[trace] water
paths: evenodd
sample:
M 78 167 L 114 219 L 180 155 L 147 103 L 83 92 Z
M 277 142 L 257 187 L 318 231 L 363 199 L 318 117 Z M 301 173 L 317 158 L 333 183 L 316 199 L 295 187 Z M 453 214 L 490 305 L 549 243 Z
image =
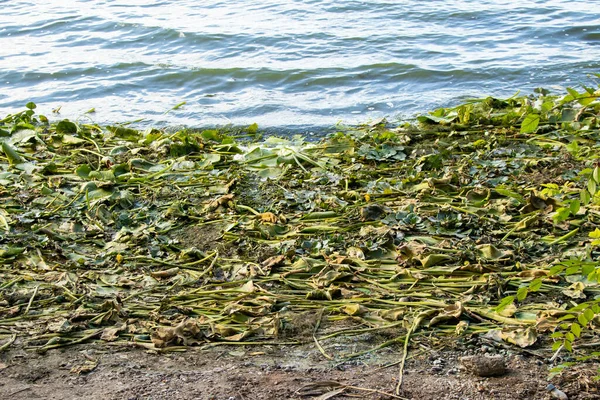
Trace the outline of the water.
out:
M 339 122 L 352 123 L 385 116 L 389 119 L 406 118 L 435 107 L 453 105 L 468 97 L 509 96 L 520 90 L 526 93 L 539 86 L 595 84 L 588 74 L 600 72 L 600 1 L 445 1 L 261 0 L 216 1 L 168 0 L 55 1 L 35 2 L 0 1 L 0 116 L 20 110 L 30 100 L 38 104 L 38 111 L 51 116 L 51 110 L 61 106 L 59 118 L 84 119 L 102 123 L 124 122 L 144 118 L 140 124 L 201 126 L 230 124 L 243 125 L 257 122 L 261 127 L 311 129 L 327 127 Z M 185 106 L 166 112 L 185 101 Z M 84 113 L 94 107 L 96 113 Z

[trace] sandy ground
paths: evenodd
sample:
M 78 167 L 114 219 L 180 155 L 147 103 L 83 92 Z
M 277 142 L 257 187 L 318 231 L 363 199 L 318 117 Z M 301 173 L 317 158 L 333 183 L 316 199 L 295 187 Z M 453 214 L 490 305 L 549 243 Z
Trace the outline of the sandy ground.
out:
M 159 354 L 128 346 L 87 344 L 39 354 L 19 348 L 0 354 L 0 399 L 167 399 L 211 399 L 218 400 L 267 399 L 392 399 L 398 380 L 402 347 L 390 347 L 358 358 L 347 360 L 327 360 L 313 345 L 291 346 L 221 346 L 204 349 L 192 349 L 178 353 Z M 449 399 L 472 400 L 495 399 L 553 399 L 547 391 L 547 360 L 533 355 L 476 343 L 461 349 L 437 351 L 425 345 L 411 351 L 414 356 L 407 361 L 400 396 L 407 399 Z M 585 370 L 551 380 L 572 399 L 600 399 L 598 385 L 590 384 L 589 376 L 599 367 L 595 364 L 585 366 Z M 466 354 L 484 355 L 495 353 L 506 361 L 507 373 L 497 377 L 475 377 L 461 365 L 460 358 Z

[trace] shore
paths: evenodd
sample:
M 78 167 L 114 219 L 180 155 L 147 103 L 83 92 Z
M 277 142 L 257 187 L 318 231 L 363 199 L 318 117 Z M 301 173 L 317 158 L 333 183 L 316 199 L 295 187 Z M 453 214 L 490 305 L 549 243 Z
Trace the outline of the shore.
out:
M 128 127 L 81 124 L 66 120 L 54 122 L 35 114 L 35 105 L 0 122 L 2 137 L 0 239 L 0 339 L 2 394 L 46 398 L 64 386 L 62 379 L 77 386 L 79 395 L 116 398 L 296 398 L 314 396 L 342 398 L 352 393 L 371 398 L 439 398 L 440 392 L 456 398 L 547 398 L 546 385 L 550 381 L 574 399 L 598 396 L 596 355 L 600 314 L 597 251 L 599 243 L 597 186 L 600 182 L 597 154 L 599 104 L 597 90 L 572 91 L 561 97 L 546 94 L 503 100 L 488 98 L 421 116 L 418 121 L 392 126 L 383 120 L 343 129 L 315 143 L 299 138 L 261 138 L 257 125 L 233 130 L 136 130 Z M 460 357 L 498 355 L 507 366 L 498 377 L 478 376 Z M 101 383 L 112 378 L 129 388 L 123 392 Z M 232 380 L 238 379 L 239 392 L 231 392 Z M 313 382 L 332 381 L 329 385 L 310 387 Z

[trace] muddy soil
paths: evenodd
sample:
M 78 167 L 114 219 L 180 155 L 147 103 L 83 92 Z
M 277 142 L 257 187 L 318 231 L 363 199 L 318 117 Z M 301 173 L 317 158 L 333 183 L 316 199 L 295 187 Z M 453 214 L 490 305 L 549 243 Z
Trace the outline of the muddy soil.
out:
M 220 346 L 202 349 L 192 349 L 179 353 L 160 354 L 127 345 L 87 344 L 39 354 L 21 349 L 14 349 L 0 354 L 0 399 L 99 399 L 199 399 L 222 400 L 265 399 L 392 399 L 397 385 L 402 351 L 401 346 L 391 347 L 358 358 L 327 360 L 314 345 L 288 346 Z M 546 390 L 548 361 L 538 356 L 476 343 L 460 348 L 438 351 L 425 342 L 410 350 L 413 356 L 406 362 L 400 398 L 411 399 L 510 400 L 519 399 L 553 399 Z M 588 364 L 551 381 L 573 399 L 600 399 L 599 388 L 591 378 L 600 365 Z M 506 374 L 495 377 L 476 377 L 461 365 L 460 358 L 467 354 L 484 355 L 493 354 L 502 356 L 507 366 Z

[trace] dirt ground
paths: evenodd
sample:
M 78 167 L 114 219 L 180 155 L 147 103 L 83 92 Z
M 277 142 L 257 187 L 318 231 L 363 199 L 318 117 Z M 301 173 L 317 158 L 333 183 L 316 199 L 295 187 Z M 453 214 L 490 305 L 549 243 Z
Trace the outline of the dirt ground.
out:
M 86 344 L 40 354 L 18 348 L 0 354 L 0 399 L 99 399 L 201 399 L 222 400 L 267 399 L 392 399 L 397 385 L 402 348 L 392 346 L 358 358 L 327 360 L 314 345 L 288 346 L 219 346 L 176 353 L 160 354 L 124 345 Z M 407 360 L 400 397 L 407 399 L 449 399 L 472 400 L 495 399 L 549 399 L 554 398 L 546 391 L 548 366 L 542 357 L 478 342 L 458 349 L 437 351 L 425 344 L 411 350 L 412 357 Z M 572 399 L 600 399 L 598 386 L 589 382 L 599 364 L 591 364 L 580 370 L 551 380 Z M 507 372 L 499 377 L 477 377 L 461 366 L 460 358 L 466 354 L 481 355 L 485 353 L 502 356 L 506 362 Z M 355 348 L 365 344 L 357 343 Z

